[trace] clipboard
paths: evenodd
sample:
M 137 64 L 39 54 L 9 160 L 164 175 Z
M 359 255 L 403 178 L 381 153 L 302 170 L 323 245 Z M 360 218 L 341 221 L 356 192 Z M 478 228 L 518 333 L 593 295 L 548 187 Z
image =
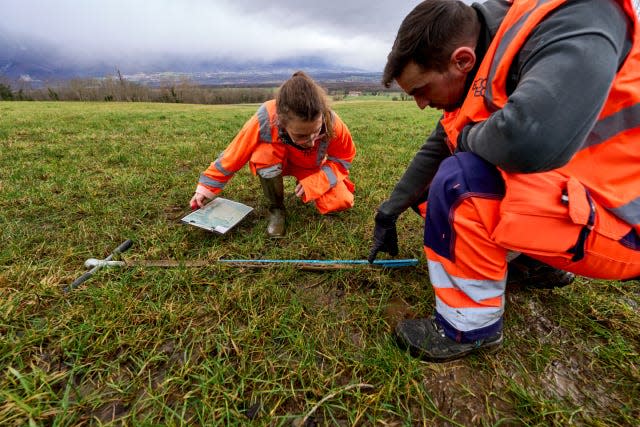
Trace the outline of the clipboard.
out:
M 219 234 L 225 234 L 254 209 L 245 204 L 220 197 L 217 197 L 205 206 L 190 213 L 181 219 L 183 223 L 204 229 Z

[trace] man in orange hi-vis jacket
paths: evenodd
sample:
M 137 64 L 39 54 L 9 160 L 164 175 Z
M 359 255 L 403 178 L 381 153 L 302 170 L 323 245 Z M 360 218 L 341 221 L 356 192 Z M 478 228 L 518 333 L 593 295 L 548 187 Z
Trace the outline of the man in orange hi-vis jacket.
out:
M 385 67 L 383 82 L 387 86 L 394 80 L 423 108 L 428 106 L 444 110 L 444 115 L 387 200 L 378 208 L 370 261 L 381 251 L 397 254 L 396 219 L 403 210 L 427 198 L 424 243 L 436 303 L 433 317 L 400 321 L 395 330 L 399 343 L 425 359 L 436 361 L 453 360 L 478 350 L 493 350 L 501 346 L 508 257 L 516 253 L 550 266 L 592 278 L 627 279 L 640 278 L 640 28 L 631 0 L 489 0 L 469 6 L 458 0 L 425 0 L 404 19 Z
M 265 102 L 249 120 L 230 144 L 200 177 L 195 193 L 190 202 L 193 209 L 203 206 L 207 201 L 220 193 L 232 176 L 248 162 L 253 174 L 259 176 L 262 188 L 269 205 L 269 223 L 267 229 L 269 236 L 276 238 L 283 237 L 285 233 L 285 214 L 283 176 L 294 176 L 298 181 L 294 192 L 304 203 L 313 202 L 321 214 L 349 209 L 354 205 L 354 185 L 348 178 L 351 164 L 356 152 L 349 130 L 336 113 L 329 108 L 324 90 L 302 71 L 293 74 L 279 89 L 275 100 Z

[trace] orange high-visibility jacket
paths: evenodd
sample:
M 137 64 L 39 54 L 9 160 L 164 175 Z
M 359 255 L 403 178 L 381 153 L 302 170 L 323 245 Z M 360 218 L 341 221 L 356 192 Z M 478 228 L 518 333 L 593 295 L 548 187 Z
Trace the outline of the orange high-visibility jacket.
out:
M 279 136 L 275 100 L 270 100 L 261 105 L 257 112 L 245 124 L 241 130 L 230 144 L 200 177 L 196 191 L 210 198 L 220 193 L 231 177 L 248 162 L 260 144 L 273 144 L 275 153 L 284 153 L 284 158 L 273 157 L 274 163 L 281 163 L 283 175 L 292 175 L 299 179 L 305 190 L 305 202 L 318 198 L 339 183 L 344 181 L 352 191 L 354 185 L 348 180 L 349 170 L 356 151 L 352 138 L 348 129 L 336 113 L 332 111 L 333 138 L 322 138 L 311 150 L 300 150 L 283 143 Z M 251 171 L 256 174 L 255 164 L 250 163 Z
M 631 0 L 617 0 L 628 16 L 633 42 L 631 50 L 616 75 L 606 101 L 595 125 L 577 153 L 567 164 L 555 171 L 576 179 L 585 186 L 591 197 L 640 233 L 640 30 Z M 508 100 L 506 85 L 509 68 L 533 29 L 552 11 L 565 4 L 567 0 L 514 0 L 480 66 L 474 82 L 462 106 L 458 111 L 446 114 L 442 122 L 451 145 L 455 147 L 459 134 L 468 123 L 485 121 L 491 113 L 502 108 Z M 520 178 L 524 181 L 535 179 L 537 174 L 543 182 L 545 172 L 525 175 L 502 172 L 507 188 L 512 177 Z M 482 85 L 486 82 L 486 90 L 479 97 L 474 88 Z

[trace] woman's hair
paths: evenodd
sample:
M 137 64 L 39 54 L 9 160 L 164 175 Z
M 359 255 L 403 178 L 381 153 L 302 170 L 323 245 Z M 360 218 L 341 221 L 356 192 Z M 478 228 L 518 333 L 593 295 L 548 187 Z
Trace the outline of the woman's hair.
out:
M 479 23 L 475 10 L 471 7 L 459 0 L 426 0 L 419 4 L 406 16 L 401 25 L 391 51 L 388 56 L 381 83 L 387 87 L 400 75 L 408 63 L 413 61 L 424 70 L 431 70 L 442 72 L 447 69 L 452 52 L 463 43 L 473 41 L 479 29 Z
M 311 121 L 316 120 L 322 113 L 325 126 L 325 131 L 328 137 L 333 137 L 333 130 L 332 115 L 325 90 L 321 87 L 303 71 L 297 71 L 286 81 L 281 85 L 276 96 L 276 108 L 279 125 L 284 127 L 291 119 L 298 119 L 304 121 Z

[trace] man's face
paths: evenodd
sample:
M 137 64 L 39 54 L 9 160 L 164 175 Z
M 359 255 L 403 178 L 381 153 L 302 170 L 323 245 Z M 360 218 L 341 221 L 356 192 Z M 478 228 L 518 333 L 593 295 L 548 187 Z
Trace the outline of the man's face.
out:
M 416 103 L 421 110 L 428 106 L 434 108 L 446 111 L 453 111 L 461 105 L 464 97 L 464 88 L 467 74 L 459 69 L 453 63 L 445 72 L 431 71 L 425 71 L 418 65 L 411 60 L 405 67 L 400 75 L 396 80 L 399 85 L 408 95 L 413 96 Z

